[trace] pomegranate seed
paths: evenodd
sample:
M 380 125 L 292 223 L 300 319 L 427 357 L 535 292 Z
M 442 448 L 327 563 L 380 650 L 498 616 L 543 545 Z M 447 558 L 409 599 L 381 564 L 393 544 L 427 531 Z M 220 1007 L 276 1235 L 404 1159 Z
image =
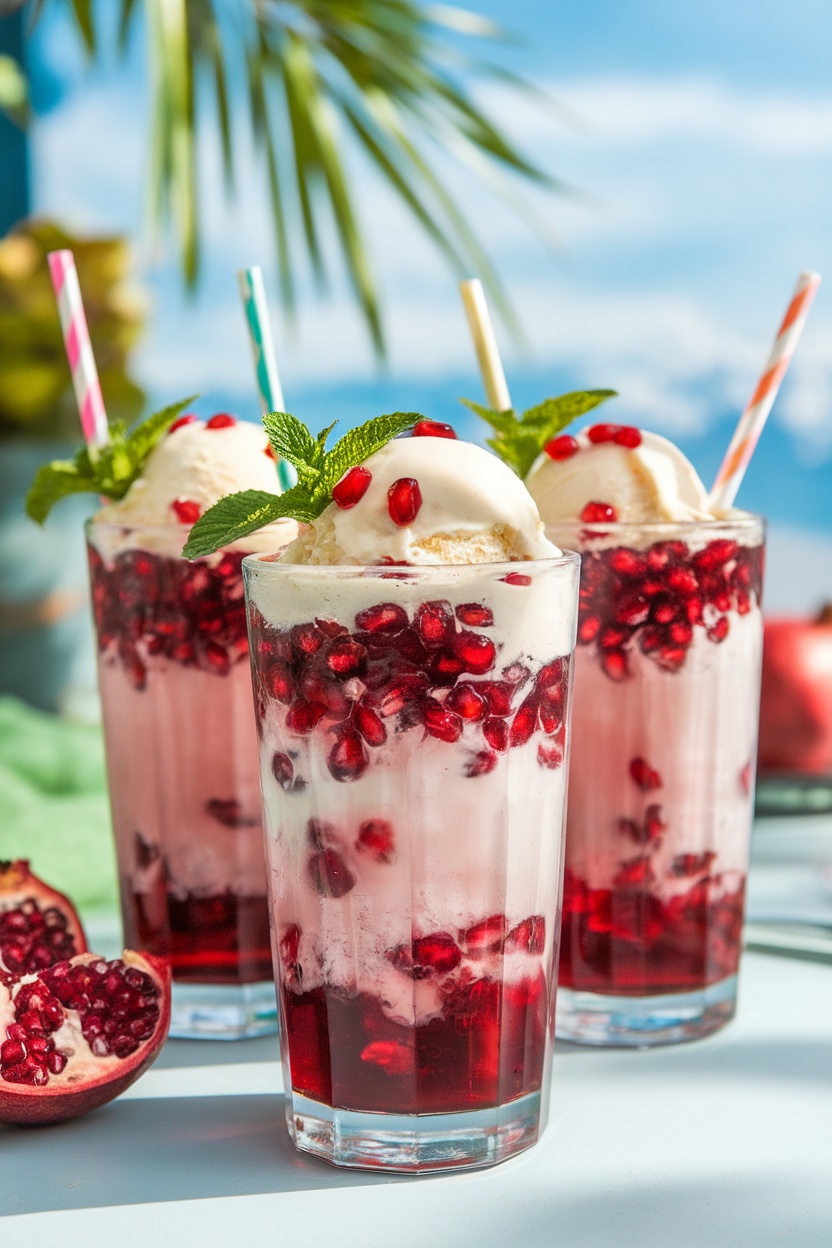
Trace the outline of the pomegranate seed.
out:
M 600 619 L 596 616 L 588 616 L 581 621 L 578 631 L 578 639 L 581 644 L 590 644 L 598 635 L 601 625 Z
M 613 441 L 618 433 L 621 432 L 623 427 L 616 424 L 606 423 L 601 423 L 590 427 L 587 431 L 588 440 L 595 445 Z
M 350 892 L 355 885 L 356 879 L 340 854 L 335 849 L 323 849 L 309 858 L 306 869 L 307 877 L 314 890 L 321 896 L 338 899 Z
M 580 519 L 585 523 L 615 522 L 617 519 L 617 514 L 614 507 L 607 503 L 599 501 L 590 501 L 584 507 L 580 514 Z
M 363 632 L 378 633 L 389 635 L 398 633 L 408 626 L 408 618 L 406 612 L 401 606 L 391 603 L 383 603 L 363 610 L 356 615 L 356 627 Z
M 621 681 L 628 677 L 629 671 L 627 656 L 623 650 L 610 650 L 604 652 L 602 658 L 602 667 L 607 676 L 614 681 Z
M 275 780 L 282 789 L 287 792 L 291 791 L 293 787 L 294 777 L 294 766 L 288 755 L 277 751 L 272 758 L 272 770 Z
M 293 704 L 287 713 L 286 720 L 286 726 L 291 731 L 303 735 L 310 733 L 320 722 L 326 713 L 327 709 L 323 703 L 315 702 L 308 703 L 298 699 Z
M 177 418 L 170 426 L 167 431 L 168 436 L 183 426 L 193 423 L 197 421 L 196 415 L 188 413 Z
M 642 439 L 642 435 L 639 429 L 625 426 L 618 429 L 613 438 L 615 443 L 628 449 L 634 449 L 641 445 Z
M 670 645 L 665 645 L 660 647 L 656 655 L 656 661 L 663 670 L 670 672 L 675 672 L 683 665 L 686 657 L 686 650 L 682 647 Z
M 418 422 L 414 425 L 412 436 L 417 437 L 437 437 L 449 439 L 457 439 L 457 435 L 453 427 L 449 424 L 426 419 Z
M 616 824 L 617 831 L 622 835 L 627 837 L 638 843 L 642 843 L 644 839 L 641 828 L 635 820 L 624 817 L 617 819 Z
M 379 747 L 384 744 L 387 738 L 387 729 L 381 717 L 368 706 L 358 703 L 353 710 L 353 720 L 358 731 L 363 738 L 370 746 Z
M 450 603 L 443 600 L 422 603 L 416 612 L 415 627 L 418 635 L 426 646 L 435 647 L 444 644 L 453 633 L 453 617 Z
M 335 620 L 320 617 L 316 617 L 315 624 L 319 631 L 323 633 L 327 638 L 332 639 L 339 637 L 344 637 L 347 633 L 346 627 Z
M 676 855 L 671 864 L 671 874 L 676 877 L 687 877 L 707 871 L 716 857 L 715 851 L 705 851 L 699 854 L 687 853 Z
M 556 437 L 545 444 L 544 451 L 553 461 L 562 461 L 570 458 L 580 450 L 579 444 L 575 438 L 567 434 L 563 434 Z
M 531 673 L 528 668 L 523 664 L 518 662 L 510 665 L 503 669 L 502 675 L 509 684 L 517 688 L 523 685 L 529 678 Z
M 630 629 L 611 626 L 607 626 L 602 631 L 599 638 L 599 644 L 602 649 L 607 650 L 612 650 L 620 648 L 629 638 L 630 634 Z
M 412 951 L 413 972 L 415 979 L 431 972 L 445 974 L 455 969 L 461 960 L 461 952 L 453 938 L 447 932 L 437 932 L 412 940 Z
M 521 705 L 514 717 L 509 732 L 509 743 L 512 748 L 520 747 L 529 741 L 537 726 L 538 712 L 537 701 L 529 696 Z
M 649 858 L 641 856 L 621 863 L 613 882 L 617 888 L 634 888 L 645 887 L 654 879 L 654 875 Z
M 688 550 L 685 543 L 676 541 L 657 542 L 647 551 L 647 561 L 650 568 L 655 571 L 664 571 L 669 565 L 681 563 L 687 556 Z
M 454 642 L 454 651 L 458 659 L 462 662 L 464 669 L 476 675 L 484 674 L 493 668 L 496 656 L 496 650 L 493 642 L 489 638 L 465 630 L 456 635 Z
M 243 813 L 239 802 L 235 799 L 226 799 L 212 798 L 207 801 L 206 806 L 207 813 L 224 826 L 231 828 L 239 828 L 256 826 L 257 819 Z
M 367 651 L 365 646 L 345 636 L 336 638 L 330 648 L 325 661 L 328 668 L 335 674 L 341 677 L 350 677 L 362 670 L 367 658 Z
M 332 489 L 332 498 L 340 509 L 352 509 L 363 497 L 370 485 L 372 478 L 371 472 L 363 466 L 354 466 L 345 473 Z
M 610 566 L 617 572 L 623 575 L 632 577 L 644 575 L 645 570 L 645 560 L 639 555 L 625 547 L 621 547 L 612 551 L 609 557 Z
M 483 725 L 483 736 L 486 742 L 491 748 L 499 753 L 503 752 L 508 748 L 509 734 L 508 725 L 504 719 L 490 718 Z
M 427 698 L 423 706 L 423 720 L 425 728 L 430 735 L 447 742 L 452 743 L 458 740 L 462 733 L 463 723 L 459 715 L 452 710 L 448 710 L 444 705 L 433 698 Z
M 697 570 L 706 571 L 712 571 L 720 567 L 736 557 L 739 548 L 735 541 L 727 539 L 719 539 L 711 542 L 702 550 L 694 554 L 692 562 Z
M 707 636 L 710 641 L 718 644 L 725 640 L 729 632 L 729 619 L 725 616 L 721 616 L 711 627 L 707 629 Z
M 474 924 L 466 930 L 460 933 L 460 943 L 464 949 L 467 956 L 475 959 L 479 959 L 502 951 L 506 940 L 507 922 L 505 916 L 501 914 L 495 914 Z
M 405 477 L 397 480 L 388 490 L 388 512 L 393 523 L 400 527 L 405 527 L 412 525 L 422 505 L 422 497 L 418 481 L 414 478 Z
M 478 752 L 470 757 L 463 767 L 463 773 L 466 777 L 471 778 L 490 773 L 497 765 L 497 755 L 488 749 Z
M 378 1040 L 370 1043 L 363 1048 L 360 1055 L 361 1061 L 377 1065 L 388 1075 L 404 1075 L 410 1073 L 414 1066 L 414 1055 L 412 1049 L 398 1041 Z
M 670 570 L 667 579 L 669 587 L 678 593 L 686 597 L 695 593 L 697 589 L 697 582 L 696 578 L 689 568 L 683 567 L 675 567 Z
M 287 663 L 280 659 L 276 659 L 268 668 L 265 675 L 265 682 L 268 692 L 277 700 L 287 705 L 293 700 L 295 689 L 294 681 Z
M 317 653 L 324 644 L 326 637 L 322 630 L 312 624 L 295 625 L 291 630 L 291 634 L 293 642 L 302 655 L 311 655 Z
M 192 525 L 199 519 L 202 513 L 202 509 L 201 504 L 195 501 L 184 498 L 177 498 L 171 504 L 179 522 L 183 524 Z
M 7 1039 L 0 1047 L 0 1063 L 7 1066 L 11 1065 L 15 1065 L 23 1061 L 26 1056 L 26 1049 L 23 1044 L 18 1041 Z
M 460 682 L 449 692 L 445 705 L 465 720 L 478 721 L 484 718 L 488 705 L 485 697 L 470 682 Z
M 527 586 L 531 584 L 531 577 L 525 574 L 513 572 L 508 574 L 504 577 L 500 578 L 504 583 L 516 586 Z
M 457 605 L 456 615 L 460 622 L 466 625 L 474 627 L 487 627 L 493 625 L 494 621 L 493 612 L 487 607 L 481 604 L 472 603 Z
M 557 743 L 540 743 L 538 746 L 537 757 L 539 765 L 548 769 L 555 770 L 562 766 L 564 757 L 563 746 Z
M 275 462 L 277 462 L 277 457 L 270 443 L 267 443 L 263 449 L 263 453 L 270 459 Z
M 650 614 L 650 606 L 640 595 L 623 601 L 616 611 L 615 618 L 617 623 L 625 625 L 629 628 L 636 628 L 645 622 Z
M 477 693 L 486 699 L 489 715 L 499 717 L 505 717 L 511 714 L 512 709 L 511 700 L 513 692 L 513 687 L 509 682 L 489 681 L 482 682 L 475 686 Z
M 282 960 L 287 967 L 297 963 L 301 931 L 297 924 L 292 924 L 287 926 L 279 943 L 279 949 Z
M 538 713 L 541 727 L 545 735 L 552 736 L 558 733 L 562 726 L 563 722 L 563 717 L 562 712 L 559 708 L 548 702 L 542 702 L 539 708 Z
M 652 841 L 662 834 L 666 829 L 666 825 L 662 817 L 662 809 L 660 805 L 656 804 L 652 804 L 647 807 L 645 814 L 644 829 L 646 838 Z
M 394 850 L 394 836 L 392 824 L 387 820 L 379 818 L 374 818 L 361 823 L 355 849 L 371 855 L 381 862 L 386 863 L 391 861 Z
M 678 621 L 670 625 L 669 634 L 672 641 L 679 646 L 687 647 L 691 644 L 693 636 L 693 629 L 689 623 Z
M 206 424 L 206 428 L 212 430 L 234 426 L 237 422 L 234 416 L 228 413 L 218 413 L 209 419 Z
M 514 949 L 526 952 L 531 955 L 539 956 L 544 952 L 546 932 L 546 926 L 544 917 L 540 915 L 532 915 L 517 924 L 508 934 L 505 943 L 507 949 Z
M 348 728 L 342 730 L 327 759 L 327 764 L 330 772 L 336 780 L 346 783 L 356 780 L 366 771 L 369 761 L 366 749 L 357 731 Z
M 646 792 L 652 791 L 662 787 L 662 781 L 659 772 L 651 767 L 643 757 L 634 757 L 629 765 L 630 776 L 641 791 Z
M 661 625 L 667 624 L 676 619 L 679 613 L 679 608 L 676 602 L 666 598 L 664 599 L 656 599 L 651 609 L 651 615 L 654 622 Z

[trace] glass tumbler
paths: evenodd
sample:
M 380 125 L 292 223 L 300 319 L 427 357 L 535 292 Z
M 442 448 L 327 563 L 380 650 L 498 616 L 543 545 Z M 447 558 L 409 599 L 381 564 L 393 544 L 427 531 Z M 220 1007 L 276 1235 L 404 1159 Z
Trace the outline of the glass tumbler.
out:
M 764 530 L 761 519 L 741 512 L 736 519 L 701 524 L 549 526 L 549 538 L 581 548 L 582 562 L 557 1024 L 558 1037 L 590 1044 L 639 1046 L 691 1039 L 714 1031 L 734 1016 L 753 801 L 762 640 L 761 598 Z
M 117 850 L 125 944 L 171 958 L 173 978 L 172 1036 L 232 1039 L 277 1030 L 276 1003 L 271 961 L 265 861 L 261 820 L 257 742 L 250 684 L 241 552 L 231 550 L 191 563 L 180 556 L 187 530 L 131 528 L 92 520 L 87 529 L 110 801 Z
M 297 1147 L 339 1165 L 413 1171 L 494 1164 L 534 1144 L 545 1124 L 553 1034 L 571 661 L 575 628 L 578 558 L 568 554 L 546 562 L 420 568 L 292 566 L 252 556 L 244 561 L 257 715 L 288 1130 Z

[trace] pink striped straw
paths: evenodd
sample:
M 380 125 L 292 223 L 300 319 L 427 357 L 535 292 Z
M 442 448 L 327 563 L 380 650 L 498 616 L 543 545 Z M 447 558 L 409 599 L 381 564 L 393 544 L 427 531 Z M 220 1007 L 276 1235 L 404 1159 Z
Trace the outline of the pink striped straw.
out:
M 821 281 L 821 274 L 804 270 L 800 275 L 792 298 L 757 386 L 742 414 L 710 492 L 709 503 L 712 510 L 716 512 L 730 508 L 733 504 L 806 322 L 809 310 Z
M 69 249 L 49 252 L 47 257 L 54 290 L 84 438 L 91 450 L 109 443 L 109 428 L 93 353 L 73 253 Z

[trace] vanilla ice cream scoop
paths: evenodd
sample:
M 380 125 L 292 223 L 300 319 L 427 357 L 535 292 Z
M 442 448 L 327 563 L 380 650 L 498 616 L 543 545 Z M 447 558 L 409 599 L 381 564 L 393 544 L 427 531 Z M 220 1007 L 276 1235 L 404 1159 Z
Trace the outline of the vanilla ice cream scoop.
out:
M 525 481 L 546 526 L 566 522 L 615 520 L 625 523 L 639 523 L 712 520 L 716 517 L 709 507 L 707 491 L 690 462 L 674 444 L 660 435 L 629 427 L 601 424 L 572 437 L 564 435 L 554 440 L 535 461 Z
M 546 539 L 535 503 L 521 480 L 494 455 L 473 444 L 445 437 L 420 436 L 394 439 L 360 465 L 348 471 L 333 491 L 333 501 L 285 552 L 282 560 L 290 563 L 368 565 L 389 562 L 424 565 L 485 563 L 556 557 L 561 553 Z

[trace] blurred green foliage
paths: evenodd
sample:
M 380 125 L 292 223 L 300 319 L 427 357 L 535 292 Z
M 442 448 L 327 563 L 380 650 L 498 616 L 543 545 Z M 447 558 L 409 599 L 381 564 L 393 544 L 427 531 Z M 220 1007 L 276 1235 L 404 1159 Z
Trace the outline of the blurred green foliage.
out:
M 45 253 L 67 247 L 74 252 L 105 403 L 110 419 L 134 420 L 142 409 L 145 395 L 128 373 L 128 355 L 140 335 L 146 311 L 142 294 L 129 280 L 130 251 L 124 239 L 116 237 L 78 238 L 51 221 L 23 222 L 0 241 L 0 436 L 18 435 L 79 441 L 78 415 Z

